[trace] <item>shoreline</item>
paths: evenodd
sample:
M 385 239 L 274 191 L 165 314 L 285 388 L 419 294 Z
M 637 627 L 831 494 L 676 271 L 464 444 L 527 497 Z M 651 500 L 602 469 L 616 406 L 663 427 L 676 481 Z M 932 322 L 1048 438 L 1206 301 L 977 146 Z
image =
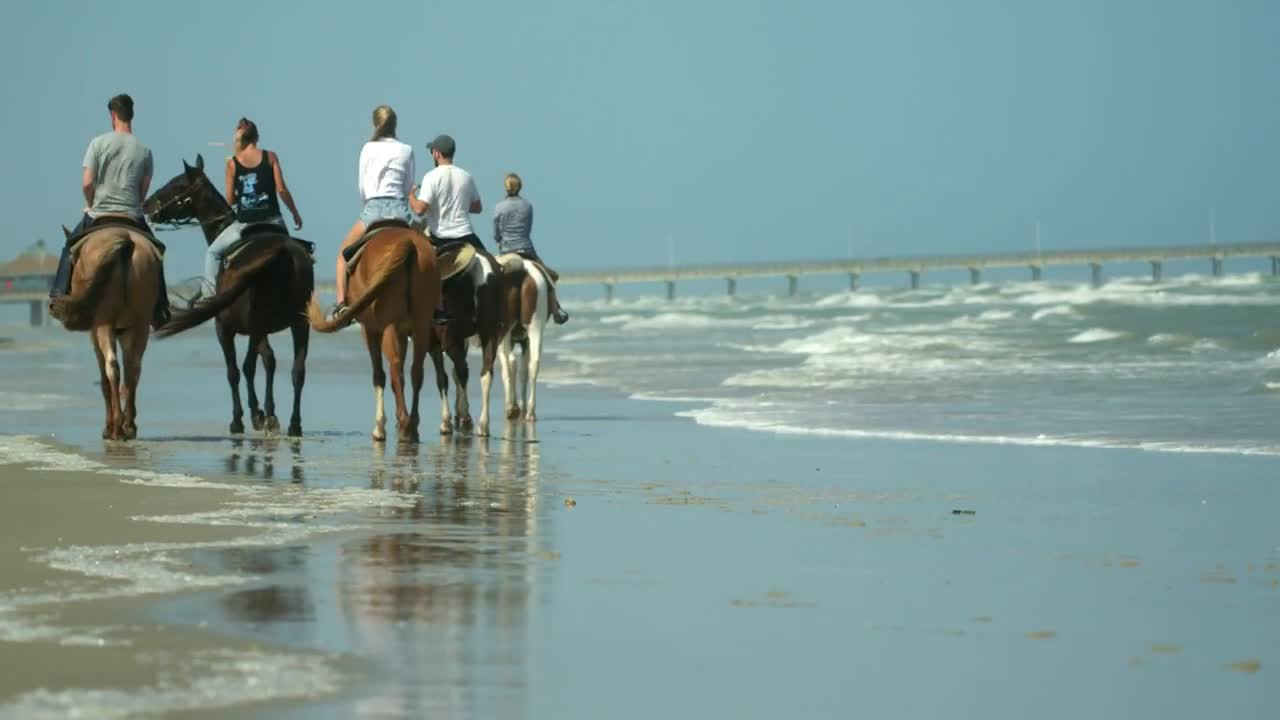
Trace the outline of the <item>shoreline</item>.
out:
M 7 671 L 0 675 L 0 718 L 56 717 L 93 707 L 100 717 L 121 717 L 140 712 L 165 712 L 252 705 L 338 690 L 348 682 L 349 660 L 320 658 L 281 650 L 248 638 L 211 632 L 197 625 L 160 624 L 148 619 L 145 606 L 161 597 L 178 597 L 223 589 L 242 579 L 201 574 L 182 556 L 193 547 L 243 547 L 262 542 L 262 527 L 182 522 L 227 507 L 243 494 L 234 487 L 142 470 L 120 470 L 26 437 L 0 436 L 0 489 L 4 494 L 0 520 L 11 540 L 0 548 L 0 654 Z M 272 671 L 296 686 L 273 681 L 256 686 L 249 672 Z
M 166 523 L 133 523 L 140 539 L 171 531 L 187 542 L 226 531 L 235 540 L 184 544 L 179 558 L 197 575 L 239 577 L 243 582 L 145 596 L 64 604 L 55 615 L 73 628 L 122 627 L 87 638 L 137 632 L 134 646 L 107 646 L 82 669 L 89 683 L 112 651 L 124 659 L 157 642 L 189 649 L 188 666 L 242 682 L 244 668 L 305 687 L 312 696 L 287 700 L 258 698 L 198 717 L 346 718 L 363 711 L 397 718 L 435 711 L 476 716 L 585 716 L 628 696 L 620 717 L 651 717 L 676 702 L 693 714 L 819 717 L 858 707 L 880 715 L 1024 717 L 1051 701 L 1068 714 L 1091 716 L 1156 712 L 1172 717 L 1201 717 L 1226 692 L 1245 716 L 1280 700 L 1267 683 L 1280 630 L 1264 620 L 1280 590 L 1280 553 L 1268 511 L 1280 497 L 1269 458 L 793 436 L 702 426 L 677 416 L 671 402 L 639 402 L 608 386 L 561 385 L 545 396 L 536 438 L 522 425 L 488 441 L 467 437 L 429 439 L 406 455 L 392 446 L 366 455 L 367 435 L 324 434 L 293 449 L 251 439 L 143 439 L 137 458 L 76 470 L 67 480 L 131 494 L 129 516 L 161 516 Z M 175 700 L 154 691 L 155 666 L 122 659 L 111 697 L 155 703 Z M 201 452 L 220 457 L 227 446 L 239 460 L 191 488 L 171 473 Z M 306 481 L 263 469 L 281 463 L 298 452 Z M 61 692 L 34 699 L 93 705 L 105 695 Z M 938 701 L 912 695 L 916 680 L 941 687 Z M 208 653 L 209 643 L 253 659 L 241 664 Z M 203 688 L 234 704 L 234 682 Z M 636 678 L 662 691 L 636 698 Z M 333 454 L 356 456 L 354 464 L 325 465 Z M 195 512 L 200 527 L 167 524 Z M 131 484 L 132 473 L 150 478 L 151 486 Z M 26 682 L 41 680 L 38 657 Z

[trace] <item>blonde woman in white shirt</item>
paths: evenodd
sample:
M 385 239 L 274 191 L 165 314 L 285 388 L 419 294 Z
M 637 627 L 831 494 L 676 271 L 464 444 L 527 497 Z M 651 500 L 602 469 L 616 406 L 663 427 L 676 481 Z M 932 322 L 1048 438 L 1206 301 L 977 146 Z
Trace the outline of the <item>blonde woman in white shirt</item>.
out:
M 363 147 L 360 155 L 358 185 L 363 208 L 361 214 L 342 243 L 336 264 L 336 285 L 337 303 L 333 312 L 345 307 L 346 273 L 346 261 L 342 251 L 359 240 L 369 225 L 380 219 L 399 219 L 410 223 L 414 219 L 407 202 L 415 172 L 412 147 L 396 139 L 397 118 L 393 108 L 382 104 L 373 111 L 373 136 Z

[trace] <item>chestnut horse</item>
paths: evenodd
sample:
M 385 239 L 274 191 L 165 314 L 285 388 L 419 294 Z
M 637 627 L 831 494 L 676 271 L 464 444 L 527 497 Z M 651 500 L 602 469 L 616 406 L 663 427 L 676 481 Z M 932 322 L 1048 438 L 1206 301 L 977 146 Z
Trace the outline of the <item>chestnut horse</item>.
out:
M 360 260 L 348 278 L 347 292 L 350 305 L 335 318 L 326 319 L 314 298 L 308 307 L 311 328 L 322 333 L 333 333 L 357 321 L 361 325 L 372 365 L 375 405 L 374 441 L 380 442 L 386 439 L 384 397 L 387 374 L 383 365 L 383 355 L 387 357 L 395 399 L 399 442 L 418 442 L 420 391 L 423 383 L 425 356 L 431 353 L 442 398 L 447 396 L 447 385 L 440 348 L 433 331 L 433 310 L 440 300 L 441 284 L 436 255 L 426 235 L 401 223 L 384 222 L 372 226 Z M 406 406 L 403 371 L 410 338 L 413 344 L 411 406 Z M 441 432 L 447 432 L 450 428 L 442 421 Z
M 89 331 L 98 363 L 106 416 L 102 437 L 111 440 L 127 440 L 136 438 L 137 395 L 143 357 L 148 343 L 154 306 L 160 288 L 162 259 L 153 242 L 134 227 L 110 224 L 89 231 L 81 242 L 72 277 L 70 294 L 52 299 L 49 313 L 71 331 Z M 117 359 L 123 359 L 123 374 Z
M 236 335 L 249 336 L 243 370 L 246 382 L 251 423 L 256 430 L 279 431 L 279 423 L 275 415 L 274 386 L 276 359 L 267 336 L 288 328 L 293 340 L 293 407 L 287 434 L 291 437 L 301 437 L 301 404 L 310 334 L 305 312 L 314 287 L 313 260 L 301 241 L 291 238 L 286 231 L 274 225 L 249 226 L 242 232 L 247 241 L 218 279 L 217 292 L 189 310 L 175 310 L 172 318 L 157 334 L 162 337 L 175 335 L 215 318 L 216 335 L 223 354 L 233 403 L 232 434 L 244 433 L 235 343 Z M 198 222 L 209 244 L 235 219 L 234 211 L 203 171 L 203 158 L 198 155 L 195 167 L 183 162 L 184 171 L 155 192 L 143 205 L 153 222 L 174 225 Z M 264 407 L 260 408 L 255 386 L 256 364 L 261 355 L 266 375 Z

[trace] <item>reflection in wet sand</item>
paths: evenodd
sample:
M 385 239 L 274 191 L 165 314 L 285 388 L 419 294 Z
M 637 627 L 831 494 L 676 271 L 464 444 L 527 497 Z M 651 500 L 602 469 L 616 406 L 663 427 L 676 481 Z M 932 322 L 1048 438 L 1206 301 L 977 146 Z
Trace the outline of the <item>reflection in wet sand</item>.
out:
M 266 481 L 276 480 L 277 454 L 283 455 L 281 448 L 287 449 L 289 453 L 289 481 L 297 483 L 305 482 L 304 462 L 301 443 L 290 439 L 273 436 L 244 438 L 238 437 L 231 439 L 231 450 L 226 456 L 223 469 L 227 474 Z
M 355 701 L 349 717 L 508 717 L 525 715 L 530 614 L 539 573 L 554 569 L 538 559 L 545 548 L 546 514 L 539 515 L 537 492 L 539 472 L 539 446 L 517 427 L 506 438 L 486 440 L 461 435 L 416 447 L 376 446 L 359 462 L 366 463 L 370 487 L 402 493 L 417 500 L 402 507 L 382 508 L 376 522 L 384 531 L 298 547 L 227 552 L 220 561 L 263 578 L 264 583 L 225 595 L 219 609 L 235 623 L 290 638 L 336 636 L 333 642 L 377 661 L 375 688 Z M 268 480 L 276 446 L 266 440 L 244 442 L 235 460 L 241 473 Z
M 489 441 L 464 437 L 442 438 L 437 452 L 431 453 L 431 472 L 423 475 L 415 453 L 386 468 L 382 481 L 393 487 L 420 486 L 421 500 L 411 507 L 394 510 L 407 526 L 400 530 L 358 540 L 343 546 L 338 560 L 340 608 L 355 640 L 368 654 L 385 659 L 391 681 L 373 697 L 360 701 L 359 714 L 368 717 L 440 713 L 448 717 L 487 717 L 520 715 L 525 703 L 529 610 L 536 578 L 533 567 L 539 531 L 536 500 L 537 446 L 514 439 Z

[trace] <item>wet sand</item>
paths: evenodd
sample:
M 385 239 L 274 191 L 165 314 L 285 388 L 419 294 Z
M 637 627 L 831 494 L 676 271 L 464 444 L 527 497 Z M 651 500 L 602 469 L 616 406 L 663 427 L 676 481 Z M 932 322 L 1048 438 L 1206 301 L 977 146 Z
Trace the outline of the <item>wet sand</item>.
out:
M 204 706 L 203 717 L 805 717 L 1270 717 L 1280 698 L 1273 675 L 1280 645 L 1280 542 L 1274 520 L 1280 497 L 1272 458 L 792 437 L 700 427 L 672 415 L 679 404 L 633 401 L 591 386 L 546 388 L 535 437 L 523 424 L 502 429 L 500 437 L 432 439 L 415 448 L 372 447 L 363 413 L 332 412 L 366 396 L 363 382 L 317 363 L 316 384 L 330 388 L 311 402 L 303 443 L 219 436 L 222 388 L 210 386 L 207 418 L 155 400 L 172 383 L 156 370 L 143 440 L 117 458 L 92 437 L 97 409 L 86 403 L 63 410 L 59 437 L 92 461 L 126 473 L 2 470 L 6 540 L 0 575 L 8 599 L 15 588 L 89 592 L 112 584 L 50 569 L 38 559 L 57 549 L 177 541 L 184 547 L 139 547 L 123 581 L 157 590 L 31 608 L 58 639 L 0 643 L 0 662 L 20 669 L 0 678 L 0 717 L 39 717 L 28 710 L 134 708 L 161 713 Z M 178 471 L 198 474 L 219 488 L 165 487 Z M 90 570 L 100 558 L 91 552 L 62 557 L 67 566 Z M 72 688 L 109 688 L 111 696 L 65 691 Z M 130 644 L 93 647 L 98 637 Z
M 238 545 L 253 529 L 192 523 L 139 521 L 138 516 L 176 516 L 217 511 L 236 495 L 232 491 L 200 487 L 158 487 L 154 476 L 144 485 L 108 466 L 87 470 L 54 469 L 38 463 L 0 465 L 0 527 L 5 528 L 5 542 L 0 545 L 0 676 L 0 718 L 65 717 L 75 712 L 94 717 L 130 717 L 151 706 L 163 712 L 194 707 L 224 708 L 227 703 L 216 695 L 252 708 L 254 692 L 219 692 L 219 686 L 236 675 L 232 663 L 242 663 L 241 682 L 260 669 L 308 674 L 314 664 L 286 656 L 251 638 L 222 635 L 194 626 L 166 625 L 147 617 L 141 599 L 156 590 L 180 596 L 187 579 L 194 588 L 207 578 L 184 577 L 185 563 L 178 561 L 165 570 L 154 566 L 150 578 L 144 574 L 110 577 L 116 570 L 88 554 L 89 571 L 79 551 L 108 547 L 122 548 L 116 556 L 128 555 L 128 548 L 159 548 L 197 544 Z M 222 669 L 223 677 L 212 683 L 200 674 L 209 668 Z M 272 691 L 264 699 L 299 693 Z M 141 553 L 156 558 L 160 550 Z

